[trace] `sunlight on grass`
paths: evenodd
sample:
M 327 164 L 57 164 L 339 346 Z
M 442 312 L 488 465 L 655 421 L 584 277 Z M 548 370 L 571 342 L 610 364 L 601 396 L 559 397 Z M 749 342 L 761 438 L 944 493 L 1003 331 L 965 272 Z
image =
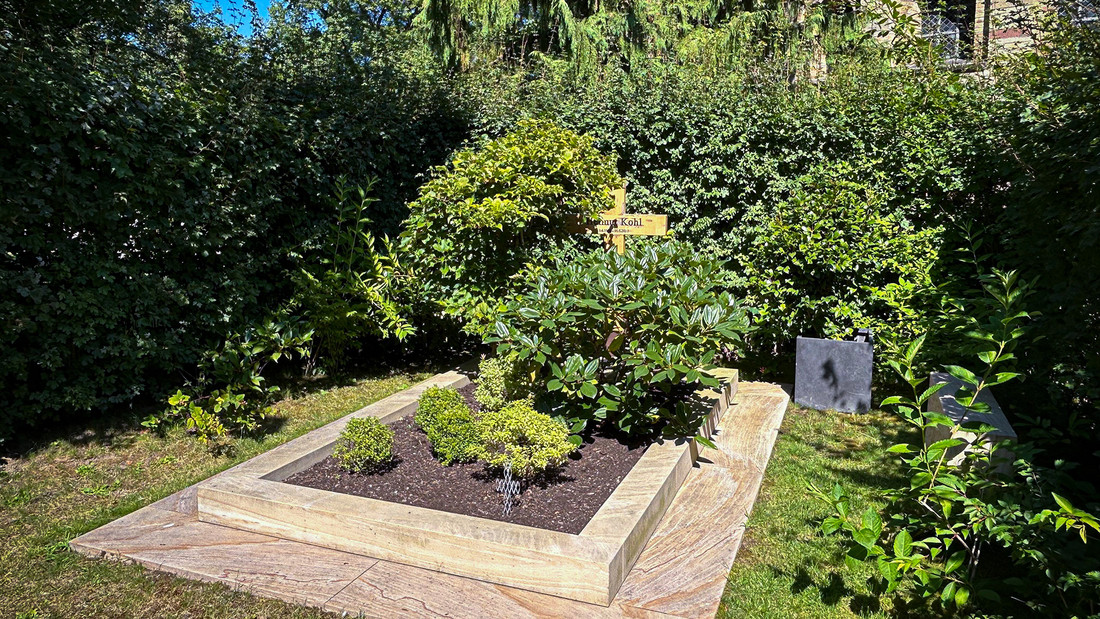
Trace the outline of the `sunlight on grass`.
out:
M 813 411 L 792 406 L 786 416 L 768 467 L 760 496 L 749 519 L 744 541 L 731 572 L 718 616 L 723 618 L 762 617 L 821 617 L 886 616 L 876 597 L 870 597 L 866 581 L 874 568 L 865 565 L 854 571 L 844 567 L 840 543 L 819 533 L 818 524 L 829 508 L 815 501 L 806 490 L 807 481 L 828 489 L 838 482 L 844 485 L 857 505 L 882 507 L 881 493 L 902 478 L 885 453 L 887 447 L 901 440 L 898 433 L 908 430 L 897 419 L 882 412 L 860 415 Z
M 227 454 L 218 455 L 177 427 L 162 436 L 139 427 L 90 428 L 52 442 L 4 465 L 0 471 L 0 538 L 7 541 L 0 549 L 0 617 L 27 616 L 91 616 L 152 617 L 175 616 L 185 611 L 201 617 L 313 617 L 323 613 L 230 591 L 226 588 L 154 574 L 136 566 L 82 559 L 66 548 L 69 540 L 388 395 L 410 386 L 430 376 L 422 373 L 371 378 L 283 401 L 268 435 L 230 440 Z
M 68 540 L 425 378 L 428 374 L 399 374 L 313 392 L 282 402 L 270 434 L 232 440 L 230 455 L 217 455 L 178 428 L 164 436 L 136 427 L 90 428 L 51 443 L 6 464 L 0 472 L 0 535 L 9 542 L 0 549 L 0 616 L 102 616 L 151 617 L 178 616 L 186 612 L 198 617 L 320 617 L 325 613 L 231 591 L 224 586 L 200 583 L 154 573 L 137 566 L 84 559 L 67 550 Z M 869 596 L 865 581 L 870 571 L 848 572 L 843 566 L 839 544 L 818 534 L 817 523 L 826 511 L 804 491 L 807 480 L 826 488 L 839 481 L 846 486 L 856 502 L 880 505 L 879 494 L 896 480 L 898 471 L 884 466 L 884 447 L 899 441 L 900 424 L 881 412 L 860 416 L 810 411 L 794 407 L 788 411 L 739 555 L 729 580 L 718 617 L 822 617 L 885 616 L 876 599 Z

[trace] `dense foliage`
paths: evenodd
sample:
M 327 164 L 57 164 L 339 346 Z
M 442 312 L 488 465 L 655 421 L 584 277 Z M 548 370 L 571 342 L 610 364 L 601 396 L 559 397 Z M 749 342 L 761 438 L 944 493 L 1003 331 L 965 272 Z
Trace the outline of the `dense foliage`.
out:
M 509 402 L 528 395 L 523 377 L 519 376 L 515 357 L 510 355 L 486 357 L 479 364 L 477 385 L 475 391 L 475 398 L 483 410 L 498 410 Z
M 394 431 L 374 417 L 358 417 L 350 420 L 342 431 L 333 450 L 333 458 L 337 460 L 342 468 L 350 472 L 360 473 L 376 471 L 388 464 L 393 458 Z
M 513 131 L 476 149 L 458 152 L 448 166 L 435 169 L 433 178 L 421 188 L 418 198 L 410 204 L 410 214 L 401 237 L 401 248 L 416 267 L 421 299 L 428 301 L 429 311 L 439 308 L 477 330 L 492 320 L 504 297 L 519 286 L 515 278 L 528 261 L 557 247 L 566 233 L 570 218 L 591 219 L 614 204 L 610 192 L 621 184 L 612 159 L 596 150 L 592 140 L 543 121 L 520 121 Z
M 991 268 L 1015 269 L 1033 286 L 1031 331 L 1021 334 L 1015 362 L 1028 379 L 998 384 L 998 395 L 1025 443 L 1035 447 L 1030 470 L 1072 470 L 1083 484 L 1067 494 L 1074 509 L 1095 513 L 1100 384 L 1100 214 L 1097 197 L 1100 31 L 1049 18 L 1035 47 L 970 76 L 947 71 L 915 32 L 892 32 L 893 50 L 880 46 L 859 22 L 845 4 L 643 2 L 612 5 L 478 2 L 360 3 L 295 0 L 275 5 L 244 34 L 223 18 L 176 0 L 0 2 L 0 215 L 1 435 L 55 418 L 170 400 L 164 418 L 182 421 L 206 438 L 262 429 L 281 373 L 324 372 L 376 350 L 377 337 L 405 338 L 405 346 L 430 346 L 434 333 L 462 325 L 478 333 L 505 314 L 505 328 L 488 332 L 513 350 L 526 376 L 552 387 L 538 404 L 579 423 L 609 417 L 632 429 L 680 417 L 662 403 L 698 380 L 722 337 L 680 342 L 672 333 L 732 321 L 743 335 L 742 314 L 698 303 L 710 291 L 750 301 L 758 328 L 739 343 L 745 369 L 782 367 L 798 334 L 838 335 L 865 325 L 898 342 L 932 331 L 913 364 L 972 362 L 975 350 L 952 326 L 971 309 L 951 305 L 951 295 Z M 626 258 L 579 254 L 565 224 L 604 209 L 625 178 L 630 212 L 667 213 L 678 238 L 692 249 L 666 266 L 641 249 Z M 1075 596 L 1091 577 L 1034 559 L 1062 557 L 1061 534 L 1046 528 L 1027 547 L 999 540 L 1038 604 Z M 990 494 L 1051 511 L 1047 495 L 1026 495 L 1043 473 L 990 484 Z M 488 409 L 527 394 L 503 366 L 486 373 Z M 695 309 L 647 315 L 665 306 L 663 294 Z M 1000 521 L 1022 537 L 1015 508 Z
M 694 62 L 721 67 L 733 64 L 748 50 L 779 51 L 821 62 L 828 34 L 839 35 L 859 23 L 854 3 L 841 2 L 792 4 L 770 0 L 743 2 L 720 0 L 694 0 L 687 2 L 652 0 L 617 4 L 578 0 L 468 1 L 430 0 L 424 4 L 423 18 L 430 46 L 448 66 L 468 67 L 489 61 L 519 62 L 542 53 L 561 55 L 585 67 L 638 61 L 656 55 L 680 62 Z
M 893 340 L 910 339 L 920 330 L 937 287 L 932 276 L 942 246 L 943 226 L 917 226 L 897 204 L 896 191 L 869 162 L 859 169 L 844 162 L 820 165 L 797 181 L 790 197 L 780 202 L 751 248 L 746 270 L 749 304 L 760 309 L 759 319 L 771 342 L 782 342 L 797 334 L 813 337 L 838 338 L 849 336 L 855 328 L 870 327 L 876 335 Z
M 378 199 L 367 196 L 377 182 L 373 178 L 366 187 L 350 188 L 341 177 L 336 184 L 337 215 L 327 234 L 320 242 L 317 258 L 302 268 L 295 278 L 295 293 L 289 303 L 289 312 L 302 317 L 313 333 L 308 372 L 319 363 L 337 365 L 347 353 L 368 337 L 393 337 L 402 340 L 415 332 L 395 298 L 408 275 L 388 238 L 376 239 L 371 229 L 373 223 L 366 211 Z
M 1100 562 L 1086 546 L 1090 536 L 1100 532 L 1100 520 L 1058 493 L 1087 496 L 1088 488 L 1069 477 L 1064 463 L 1052 469 L 1035 464 L 1036 445 L 1025 443 L 967 441 L 961 429 L 978 436 L 996 428 L 982 421 L 991 408 L 984 396 L 989 389 L 1016 379 L 1016 354 L 1031 315 L 1024 309 L 1030 286 L 1018 281 L 1017 273 L 997 273 L 985 282 L 985 290 L 994 302 L 986 308 L 972 304 L 967 334 L 977 342 L 978 373 L 954 364 L 944 369 L 962 385 L 954 395 L 956 403 L 970 411 L 963 422 L 927 408 L 927 402 L 949 383 L 943 382 L 928 387 L 915 361 L 926 336 L 915 339 L 903 354 L 890 362 L 912 389 L 912 396 L 893 396 L 883 402 L 920 431 L 918 444 L 897 443 L 887 451 L 901 455 L 911 484 L 890 491 L 886 522 L 873 508 L 859 513 L 839 484 L 828 494 L 814 487 L 815 494 L 835 511 L 821 525 L 826 534 L 841 532 L 849 541 L 848 560 L 876 562 L 884 593 L 893 593 L 901 586 L 943 608 L 964 610 L 1002 608 L 1010 612 L 1015 601 L 1022 601 L 1031 611 L 1048 616 L 1093 616 L 1100 593 Z M 1018 575 L 1005 578 L 1003 566 L 995 564 L 999 557 L 1009 558 L 1019 569 Z
M 466 405 L 446 410 L 439 414 L 433 424 L 425 431 L 434 454 L 441 464 L 448 466 L 454 463 L 466 462 L 475 460 L 480 452 L 481 438 L 471 410 Z
M 916 293 L 927 286 L 928 278 L 954 260 L 949 248 L 958 242 L 964 222 L 990 222 L 994 181 L 984 174 L 1001 160 L 989 151 L 993 94 L 977 82 L 931 68 L 918 73 L 898 71 L 870 49 L 837 58 L 831 77 L 821 84 L 789 83 L 775 62 L 746 60 L 747 67 L 722 73 L 654 61 L 633 64 L 629 71 L 609 65 L 592 75 L 580 73 L 570 65 L 548 60 L 528 67 L 538 79 L 490 71 L 464 76 L 464 91 L 479 100 L 478 124 L 493 133 L 526 116 L 547 117 L 595 138 L 597 147 L 617 153 L 628 187 L 628 211 L 667 213 L 678 236 L 720 263 L 736 294 L 753 300 L 761 311 L 760 329 L 748 347 L 763 366 L 774 365 L 779 356 L 794 352 L 792 343 L 803 327 L 826 333 L 846 332 L 866 321 L 888 332 L 910 333 L 927 300 Z M 829 198 L 848 203 L 844 222 L 823 222 L 844 238 L 850 249 L 841 256 L 829 237 L 807 233 L 794 258 L 818 262 L 818 271 L 769 282 L 767 274 L 784 256 L 764 251 L 783 238 L 782 226 L 806 219 L 822 221 Z M 828 322 L 805 306 L 791 318 L 780 292 L 784 289 L 819 291 L 844 303 L 868 306 L 836 310 Z M 861 272 L 853 282 L 843 278 L 877 252 L 875 241 L 913 244 L 880 273 Z M 856 221 L 862 208 L 884 220 Z M 818 275 L 828 275 L 832 284 L 811 281 Z M 859 206 L 858 199 L 872 199 L 872 207 Z
M 425 432 L 435 456 L 445 467 L 457 462 L 465 462 L 476 459 L 479 452 L 480 438 L 473 414 L 462 395 L 452 388 L 429 387 L 420 397 L 414 419 L 418 427 Z
M 446 411 L 459 409 L 468 408 L 464 398 L 456 389 L 432 386 L 425 390 L 418 400 L 418 406 L 413 420 L 419 428 L 426 432 L 436 423 L 436 419 Z
M 737 349 L 749 325 L 746 313 L 728 293 L 719 292 L 715 264 L 698 256 L 689 246 L 671 242 L 653 246 L 632 246 L 623 256 L 599 250 L 552 268 L 534 270 L 528 289 L 509 303 L 486 338 L 503 355 L 514 355 L 523 375 L 536 385 L 545 385 L 546 392 L 539 395 L 539 405 L 570 422 L 575 433 L 591 422 L 610 422 L 626 432 L 647 432 L 664 423 L 672 433 L 692 435 L 699 426 L 697 413 L 689 401 L 692 391 L 703 386 L 718 386 L 718 380 L 706 374 L 720 354 Z
M 1085 460 L 1100 471 L 1100 453 L 1093 438 L 1100 429 L 1100 179 L 1097 174 L 1100 150 L 1100 30 L 1066 23 L 1064 16 L 1039 26 L 1043 35 L 1035 52 L 1013 59 L 1005 70 L 1001 117 L 1006 124 L 1003 139 L 1007 153 L 1000 173 L 1005 179 L 998 196 L 1005 212 L 997 221 L 997 232 L 1004 237 L 1005 252 L 999 256 L 1028 279 L 1037 278 L 1032 306 L 1042 314 L 1035 321 L 1035 339 L 1022 362 L 1026 374 L 1051 378 L 1043 384 L 1020 384 L 1013 392 L 1035 431 L 1043 436 L 1045 446 L 1072 460 Z
M 60 415 L 129 403 L 142 394 L 159 395 L 174 391 L 180 370 L 191 368 L 230 333 L 262 320 L 291 292 L 290 281 L 334 216 L 329 198 L 335 177 L 382 177 L 376 224 L 396 226 L 420 173 L 437 164 L 464 133 L 429 66 L 405 62 L 410 39 L 348 10 L 331 12 L 319 22 L 313 10 L 290 4 L 246 38 L 211 16 L 192 13 L 189 3 L 169 0 L 91 0 L 87 2 L 5 2 L 0 5 L 0 131 L 5 143 L 0 152 L 0 346 L 0 389 L 6 394 L 0 432 Z
M 529 479 L 540 473 L 563 464 L 568 456 L 577 448 L 570 440 L 570 432 L 565 424 L 533 409 L 530 400 L 518 400 L 509 403 L 498 410 L 483 412 L 476 421 L 479 437 L 477 457 L 491 467 L 500 468 L 509 467 L 513 475 L 523 479 Z

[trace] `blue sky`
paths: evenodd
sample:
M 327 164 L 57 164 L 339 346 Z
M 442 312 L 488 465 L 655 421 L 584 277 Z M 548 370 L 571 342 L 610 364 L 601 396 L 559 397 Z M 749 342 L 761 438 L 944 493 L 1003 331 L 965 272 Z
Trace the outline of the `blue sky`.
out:
M 237 18 L 231 10 L 235 8 L 239 9 L 244 7 L 244 2 L 241 0 L 193 0 L 194 6 L 202 10 L 207 11 L 213 10 L 216 6 L 220 6 L 223 12 L 223 18 L 228 22 L 232 22 Z M 267 16 L 270 0 L 255 0 L 255 4 L 263 18 Z M 249 34 L 251 31 L 251 25 L 247 20 L 243 20 L 243 23 L 238 24 L 239 31 L 244 34 Z

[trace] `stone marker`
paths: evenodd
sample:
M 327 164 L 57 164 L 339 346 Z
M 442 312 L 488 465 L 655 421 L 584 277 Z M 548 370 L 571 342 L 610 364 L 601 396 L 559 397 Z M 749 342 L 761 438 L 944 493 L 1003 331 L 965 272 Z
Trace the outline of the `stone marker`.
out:
M 831 340 L 798 337 L 796 343 L 796 373 L 794 399 L 800 405 L 819 410 L 831 409 L 844 412 L 865 413 L 870 409 L 873 347 L 869 330 L 861 330 L 854 341 Z
M 1003 440 L 1017 441 L 1017 436 L 989 388 L 982 390 L 976 401 L 986 403 L 990 408 L 988 414 L 966 409 L 956 400 L 955 395 L 964 383 L 947 373 L 933 372 L 930 376 L 930 386 L 941 383 L 949 383 L 927 401 L 927 411 L 943 413 L 959 425 L 974 422 L 981 422 L 992 426 L 996 429 L 981 435 L 961 430 L 952 433 L 952 428 L 944 426 L 932 426 L 925 431 L 925 446 L 944 439 L 953 438 L 964 440 L 966 444 L 957 446 L 947 450 L 946 455 L 948 462 L 956 466 L 965 460 L 966 453 L 981 448 L 986 448 Z M 1012 469 L 1011 465 L 1015 458 L 1012 450 L 1002 449 L 994 454 L 993 463 L 997 471 L 1008 474 Z

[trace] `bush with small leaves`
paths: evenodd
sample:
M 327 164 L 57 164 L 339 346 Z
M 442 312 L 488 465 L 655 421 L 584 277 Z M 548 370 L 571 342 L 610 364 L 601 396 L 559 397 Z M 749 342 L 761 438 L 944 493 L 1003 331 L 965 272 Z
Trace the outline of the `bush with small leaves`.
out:
M 393 459 L 394 431 L 374 417 L 352 418 L 341 433 L 332 456 L 339 461 L 341 467 L 351 472 L 367 472 L 376 470 Z
M 564 423 L 534 410 L 529 399 L 510 402 L 498 411 L 485 411 L 476 422 L 480 441 L 477 457 L 491 467 L 503 467 L 510 462 L 513 475 L 522 478 L 530 478 L 547 469 L 562 465 L 576 447 L 570 440 L 569 430 Z
M 522 387 L 517 380 L 516 364 L 514 356 L 498 356 L 484 359 L 480 362 L 477 385 L 474 397 L 484 410 L 499 410 L 511 399 L 516 399 L 524 395 Z
M 461 407 L 449 408 L 438 413 L 426 432 L 434 454 L 438 461 L 446 467 L 454 463 L 469 462 L 477 459 L 480 445 L 480 437 L 473 414 L 464 402 Z
M 469 409 L 463 396 L 454 388 L 429 387 L 420 397 L 414 419 L 417 426 L 423 431 L 428 432 L 435 423 L 437 418 L 441 413 L 458 409 Z

